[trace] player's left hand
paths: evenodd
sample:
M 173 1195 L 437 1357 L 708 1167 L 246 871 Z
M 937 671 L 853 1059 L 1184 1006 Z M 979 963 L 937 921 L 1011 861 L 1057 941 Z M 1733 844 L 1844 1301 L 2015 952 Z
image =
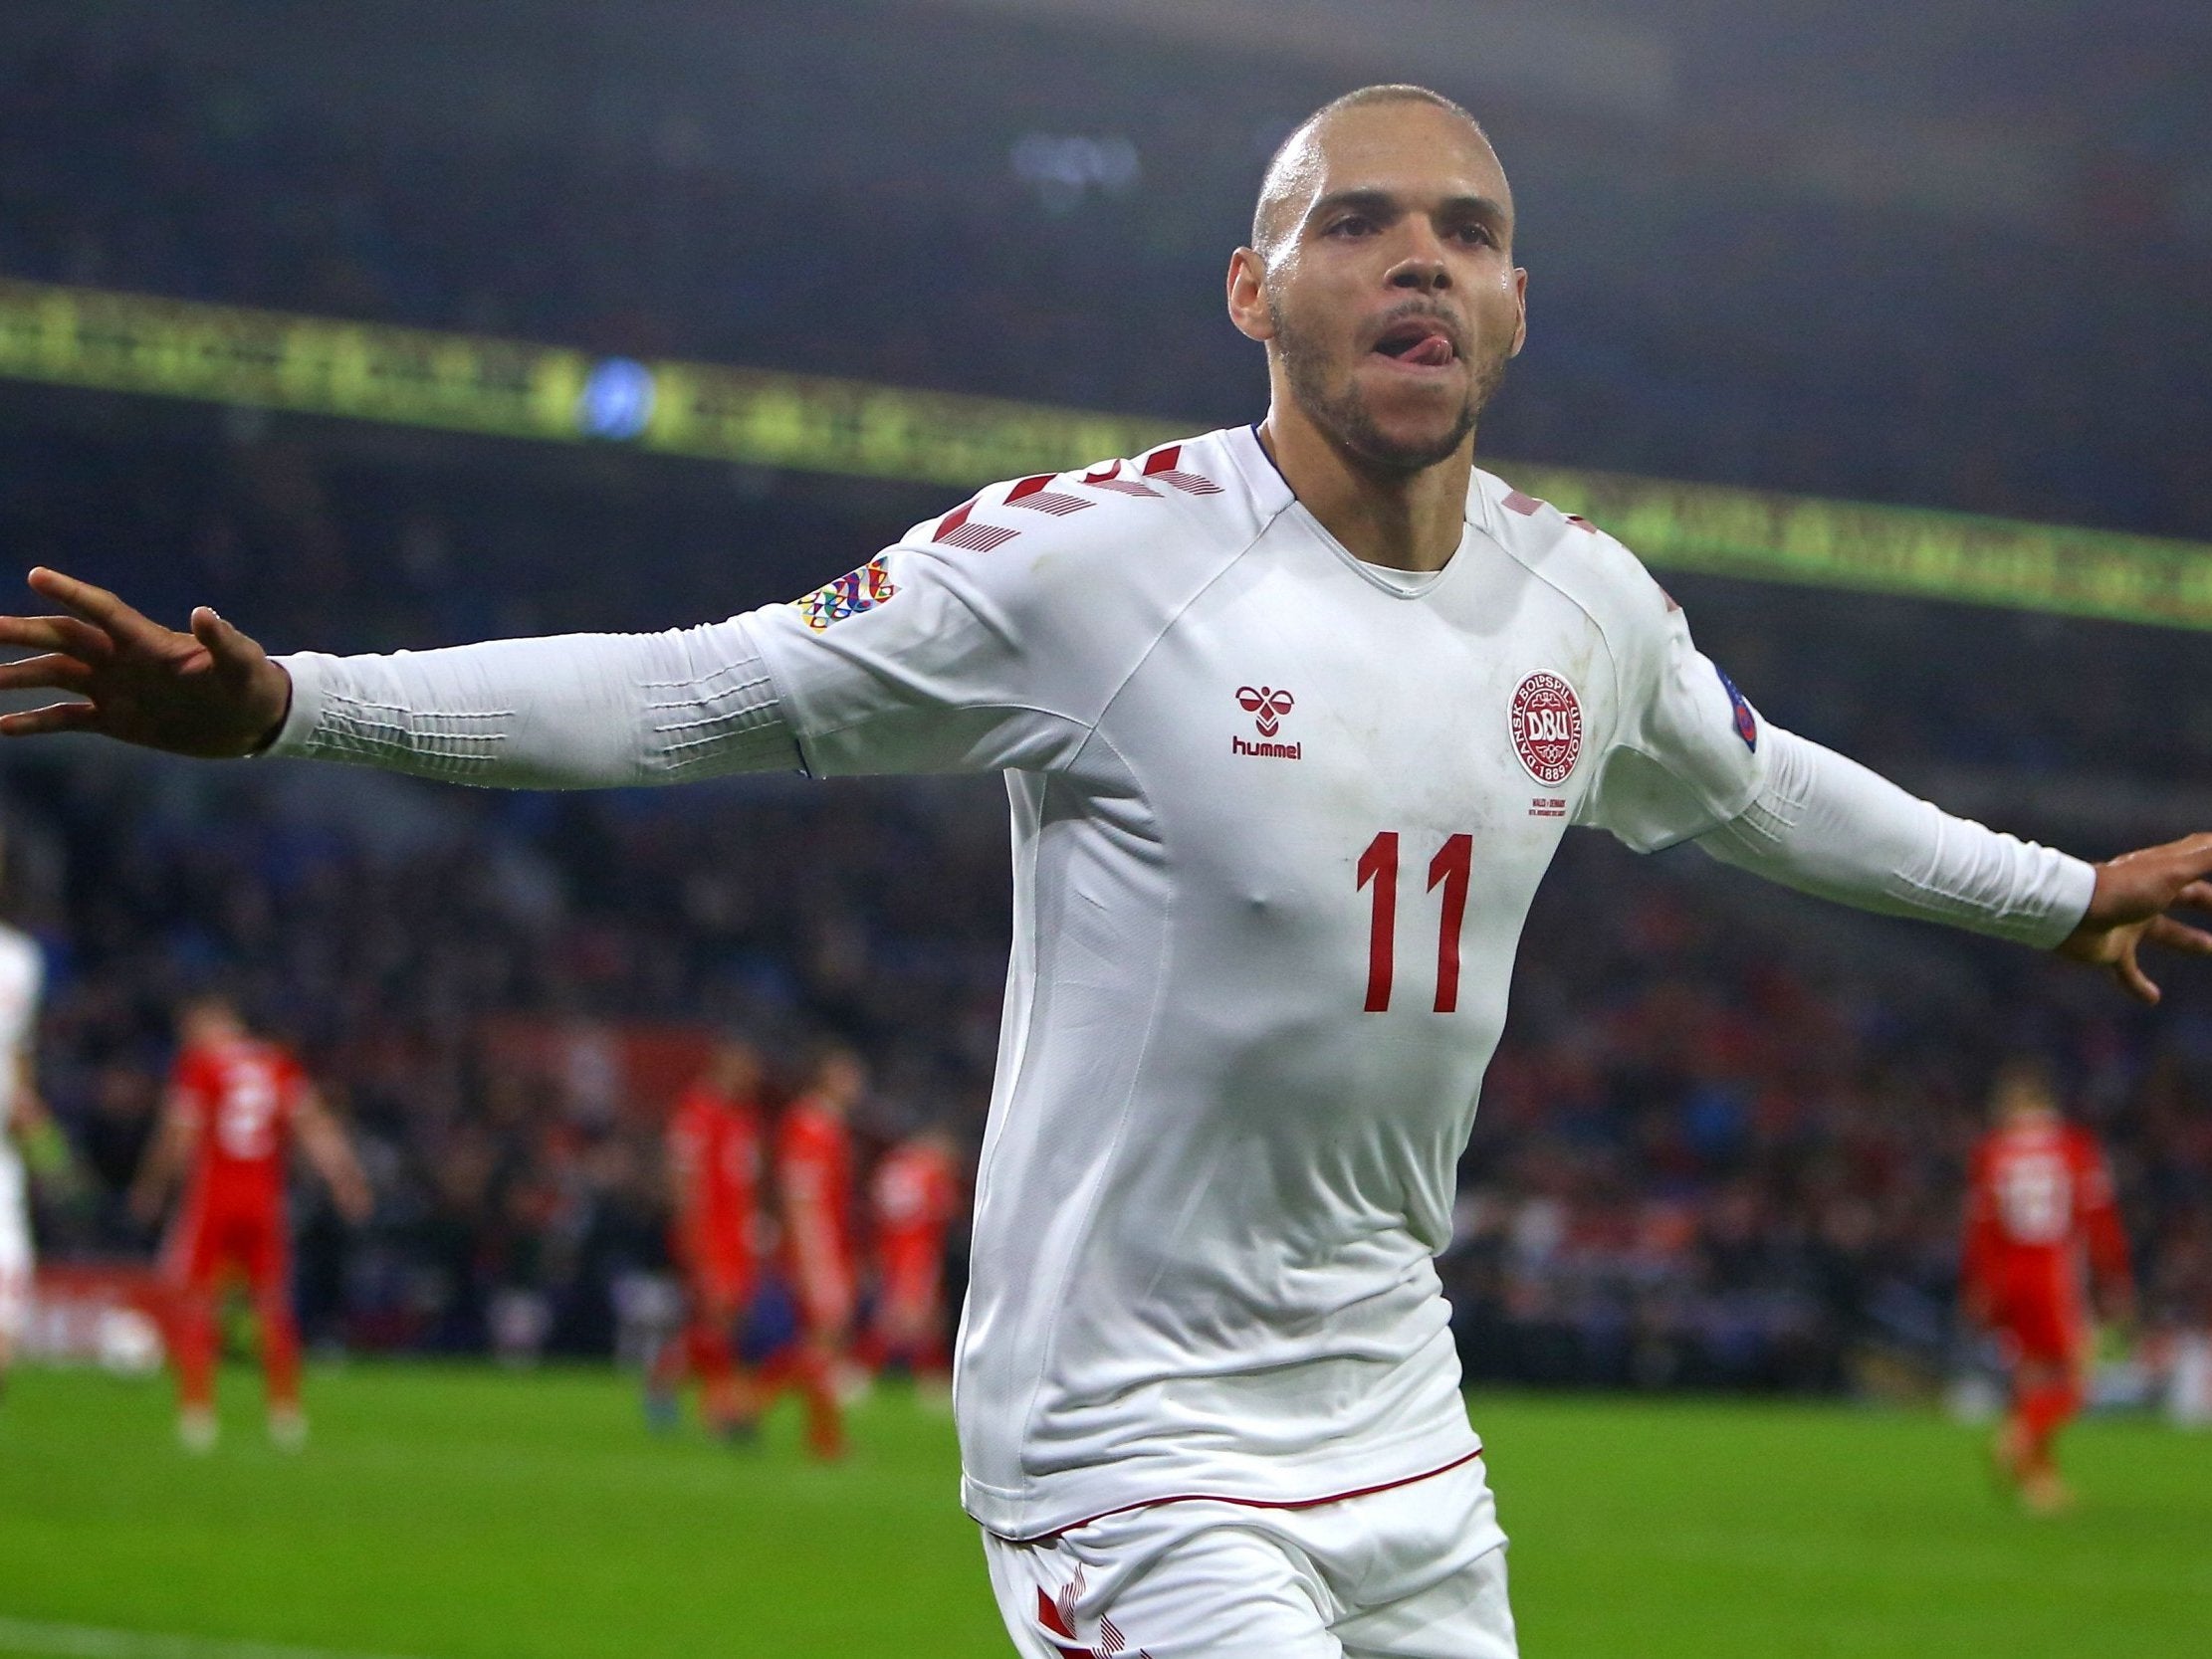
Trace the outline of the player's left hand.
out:
M 2064 957 L 2107 968 L 2126 991 L 2147 1004 L 2157 1004 L 2162 993 L 2138 962 L 2139 947 L 2146 941 L 2201 955 L 2212 955 L 2212 933 L 2185 924 L 2168 913 L 2179 907 L 2212 910 L 2212 835 L 2200 834 L 2124 854 L 2096 866 L 2096 887 L 2081 925 L 2056 948 Z

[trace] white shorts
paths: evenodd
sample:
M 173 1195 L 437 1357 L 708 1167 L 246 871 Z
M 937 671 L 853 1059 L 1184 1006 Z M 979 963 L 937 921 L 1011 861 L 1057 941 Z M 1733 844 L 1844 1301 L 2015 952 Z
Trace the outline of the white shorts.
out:
M 986 1533 L 985 1548 L 994 1588 L 1016 1649 L 1024 1659 L 1513 1659 L 1518 1647 L 1506 1591 L 1504 1541 L 1479 1457 L 1440 1473 L 1361 1496 L 1291 1510 L 1192 1499 L 1123 1512 L 1044 1540 L 1016 1544 Z

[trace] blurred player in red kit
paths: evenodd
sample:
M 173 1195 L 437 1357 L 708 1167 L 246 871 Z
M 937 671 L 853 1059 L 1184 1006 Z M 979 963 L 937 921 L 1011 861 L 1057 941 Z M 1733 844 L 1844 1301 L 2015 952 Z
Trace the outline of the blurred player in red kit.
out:
M 879 1291 L 863 1355 L 872 1369 L 893 1363 L 905 1365 L 919 1380 L 950 1382 L 950 1363 L 943 1305 L 943 1273 L 946 1230 L 960 1212 L 963 1197 L 954 1140 L 944 1129 L 933 1125 L 892 1147 L 879 1162 L 870 1183 L 870 1206 Z
M 852 1174 L 847 1119 L 866 1092 L 867 1074 L 863 1063 L 849 1050 L 831 1047 L 814 1064 L 805 1091 L 785 1109 L 775 1142 L 775 1177 L 783 1227 L 783 1262 L 798 1306 L 798 1348 L 785 1368 L 795 1377 L 806 1405 L 808 1446 L 818 1458 L 840 1457 L 844 1443 L 838 1391 L 852 1330 L 857 1291 L 851 1226 Z
M 2048 1514 L 2070 1501 L 2052 1456 L 2056 1434 L 2083 1406 L 2092 1339 L 2089 1279 L 2093 1270 L 2109 1316 L 2124 1323 L 2133 1311 L 2126 1247 L 2104 1158 L 2091 1134 L 2063 1120 L 2049 1076 L 2033 1064 L 2015 1063 L 2001 1071 L 1993 1095 L 1994 1126 L 1972 1154 L 1962 1269 L 1962 1292 L 1968 1316 L 1997 1335 L 2011 1367 L 2012 1401 L 1995 1449 L 1999 1467 L 2029 1509 Z
M 685 1324 L 659 1353 L 648 1380 L 647 1417 L 657 1428 L 674 1425 L 679 1390 L 687 1374 L 698 1377 L 702 1392 L 702 1413 L 713 1428 L 729 1438 L 746 1438 L 759 1411 L 755 1391 L 737 1361 L 733 1335 L 758 1287 L 760 1206 L 764 1165 L 760 1101 L 766 1070 L 759 1052 L 748 1043 L 730 1039 L 718 1044 L 704 1075 L 681 1098 L 667 1125 L 666 1141 L 674 1211 L 670 1250 L 685 1287 Z
M 178 1020 L 181 1051 L 173 1068 L 161 1122 L 129 1195 L 133 1212 L 150 1221 L 174 1179 L 189 1169 L 185 1193 L 164 1247 L 163 1266 L 171 1294 L 171 1333 L 180 1392 L 179 1438 L 192 1451 L 210 1450 L 218 1433 L 214 1405 L 217 1295 L 233 1273 L 244 1278 L 253 1297 L 260 1327 L 271 1439 L 288 1450 L 303 1445 L 307 1429 L 299 1397 L 300 1340 L 290 1301 L 290 1241 L 284 1203 L 288 1153 L 296 1145 L 328 1186 L 342 1217 L 355 1224 L 367 1218 L 371 1202 L 367 1181 L 344 1134 L 293 1057 L 280 1046 L 253 1037 L 230 1002 L 210 995 L 188 1002 Z

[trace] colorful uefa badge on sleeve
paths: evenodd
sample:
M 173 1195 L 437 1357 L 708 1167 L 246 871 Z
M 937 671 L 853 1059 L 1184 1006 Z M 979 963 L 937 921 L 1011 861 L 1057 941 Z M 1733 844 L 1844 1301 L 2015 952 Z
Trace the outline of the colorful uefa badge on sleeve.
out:
M 1510 707 L 1511 728 L 1517 754 L 1530 775 L 1538 782 L 1553 787 L 1567 779 L 1579 758 L 1583 737 L 1583 716 L 1573 687 L 1557 675 L 1540 672 L 1525 677 L 1513 695 Z
M 1748 702 L 1729 676 L 1715 664 L 1715 672 L 1731 703 L 1735 730 L 1749 749 L 1756 753 L 1758 739 L 1758 727 L 1755 716 Z
M 882 554 L 865 565 L 791 602 L 811 630 L 822 631 L 832 624 L 864 612 L 894 597 L 897 590 L 887 574 Z

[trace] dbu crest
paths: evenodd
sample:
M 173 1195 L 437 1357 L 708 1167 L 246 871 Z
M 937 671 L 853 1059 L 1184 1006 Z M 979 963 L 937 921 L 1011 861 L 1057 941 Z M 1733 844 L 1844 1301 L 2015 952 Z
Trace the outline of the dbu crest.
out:
M 1552 673 L 1534 673 L 1524 679 L 1514 693 L 1509 710 L 1515 750 L 1527 771 L 1537 782 L 1553 787 L 1565 781 L 1579 759 L 1583 737 L 1583 717 L 1576 694 L 1568 683 Z

